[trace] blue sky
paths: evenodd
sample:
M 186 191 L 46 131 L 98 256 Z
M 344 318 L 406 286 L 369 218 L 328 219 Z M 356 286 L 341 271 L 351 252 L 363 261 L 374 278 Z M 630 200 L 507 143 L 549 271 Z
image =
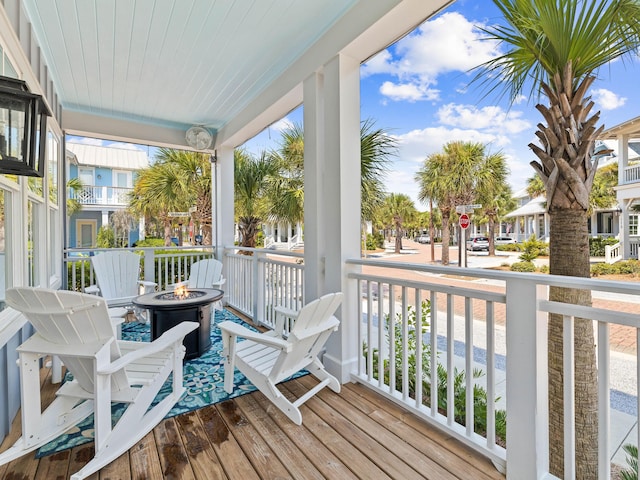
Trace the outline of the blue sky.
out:
M 535 108 L 536 100 L 523 97 L 512 105 L 495 94 L 486 97 L 480 84 L 468 85 L 474 75 L 469 70 L 499 53 L 499 46 L 487 41 L 479 41 L 483 34 L 478 27 L 501 22 L 500 13 L 489 0 L 459 0 L 453 5 L 390 47 L 369 60 L 361 69 L 361 119 L 372 118 L 377 128 L 383 128 L 398 140 L 399 149 L 386 181 L 388 192 L 409 194 L 421 211 L 427 208 L 417 202 L 418 187 L 413 178 L 427 156 L 440 151 L 447 142 L 457 140 L 480 142 L 487 145 L 488 153 L 503 152 L 510 170 L 509 182 L 515 192 L 523 187 L 534 172 L 529 163 L 536 158 L 526 145 L 536 141 L 535 128 L 542 118 Z M 602 69 L 589 92 L 596 104 L 593 112 L 601 110 L 601 122 L 608 128 L 640 115 L 640 58 L 631 62 L 618 61 Z M 302 109 L 299 108 L 245 144 L 248 150 L 256 154 L 264 149 L 277 148 L 281 130 L 293 122 L 302 123 Z
M 385 129 L 399 141 L 399 151 L 386 182 L 388 192 L 409 194 L 421 211 L 426 207 L 417 202 L 418 187 L 413 178 L 427 156 L 442 150 L 443 145 L 452 140 L 481 142 L 487 145 L 490 153 L 501 152 L 506 156 L 510 172 L 509 182 L 515 191 L 526 186 L 526 180 L 535 173 L 529 164 L 535 157 L 527 145 L 536 141 L 535 130 L 542 117 L 535 109 L 536 99 L 522 98 L 510 106 L 507 98 L 501 100 L 498 94 L 487 95 L 479 83 L 468 85 L 475 74 L 469 71 L 475 66 L 495 56 L 499 50 L 497 44 L 479 40 L 484 34 L 477 28 L 501 22 L 500 13 L 489 0 L 459 0 L 452 6 L 367 62 L 361 69 L 361 119 L 374 118 L 376 127 Z M 595 102 L 594 112 L 601 110 L 601 122 L 608 128 L 640 115 L 640 58 L 631 63 L 619 61 L 601 70 L 589 93 Z M 279 131 L 290 122 L 301 122 L 302 113 L 300 108 L 248 143 L 251 151 L 277 146 Z

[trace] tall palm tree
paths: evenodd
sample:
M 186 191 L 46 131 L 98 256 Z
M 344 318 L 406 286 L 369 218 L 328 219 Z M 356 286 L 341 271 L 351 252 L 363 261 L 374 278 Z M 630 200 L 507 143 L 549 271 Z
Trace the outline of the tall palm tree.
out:
M 382 208 L 383 216 L 389 220 L 395 231 L 395 253 L 400 253 L 402 248 L 402 238 L 404 234 L 404 226 L 415 218 L 417 214 L 414 204 L 408 195 L 392 193 L 385 198 Z
M 443 152 L 430 155 L 425 161 L 424 165 L 416 174 L 415 178 L 420 187 L 418 197 L 420 201 L 435 200 L 442 215 L 443 223 L 442 263 L 446 265 L 449 261 L 448 245 L 449 241 L 449 226 L 451 215 L 456 206 L 467 205 L 475 202 L 482 192 L 492 192 L 498 190 L 499 186 L 505 184 L 506 168 L 503 154 L 487 154 L 485 145 L 474 142 L 451 141 L 443 147 Z M 463 248 L 463 241 L 458 248 Z
M 267 215 L 267 203 L 265 195 L 268 191 L 269 176 L 277 174 L 278 166 L 271 156 L 264 154 L 259 158 L 255 158 L 243 150 L 236 149 L 234 153 L 234 177 L 235 209 L 241 241 L 240 246 L 255 248 L 257 235 L 259 231 L 261 223 Z
M 633 58 L 640 44 L 640 4 L 635 0 L 493 0 L 507 23 L 486 29 L 487 38 L 498 41 L 507 48 L 505 53 L 481 65 L 478 77 L 494 89 L 503 87 L 513 101 L 527 87 L 534 96 L 544 96 L 549 105 L 537 104 L 537 108 L 544 120 L 535 132 L 541 145 L 529 144 L 538 160 L 530 163 L 544 183 L 550 220 L 550 274 L 588 277 L 590 273 L 587 222 L 589 195 L 597 166 L 597 159 L 592 159 L 594 141 L 605 126 L 598 126 L 599 112 L 591 114 L 594 103 L 587 95 L 599 68 L 618 58 Z M 597 478 L 597 424 L 593 421 L 597 412 L 597 380 L 592 321 L 575 319 L 575 350 L 576 393 L 575 400 L 576 466 L 578 478 Z M 555 446 L 550 451 L 550 471 L 557 476 L 563 478 L 563 462 L 562 317 L 550 314 L 549 329 L 549 351 L 550 443 Z M 587 305 L 591 303 L 590 291 L 551 287 L 549 294 L 551 300 Z
M 284 220 L 293 223 L 304 220 L 304 195 L 303 190 L 304 176 L 304 128 L 299 124 L 295 124 L 283 131 L 279 149 L 269 154 L 278 166 L 278 175 L 272 175 L 269 179 L 269 216 L 271 220 Z M 373 120 L 368 119 L 361 122 L 360 136 L 361 142 L 360 160 L 361 168 L 361 215 L 363 222 L 373 220 L 375 211 L 383 202 L 386 194 L 384 183 L 390 161 L 397 151 L 397 140 L 383 129 L 376 128 Z
M 155 218 L 163 224 L 165 246 L 171 246 L 171 225 L 172 219 L 169 215 L 170 212 L 179 211 L 188 208 L 176 189 L 180 175 L 174 163 L 158 161 L 150 166 L 139 171 L 130 196 L 129 206 L 133 212 L 146 218 Z

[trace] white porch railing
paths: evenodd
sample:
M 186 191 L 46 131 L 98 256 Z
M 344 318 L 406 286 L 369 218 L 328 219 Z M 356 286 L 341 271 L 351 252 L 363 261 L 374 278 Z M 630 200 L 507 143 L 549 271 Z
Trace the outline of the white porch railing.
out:
M 123 206 L 128 205 L 129 201 L 128 195 L 134 189 L 123 187 L 101 186 L 86 186 L 77 192 L 73 189 L 68 189 L 68 198 L 77 200 L 83 205 L 116 205 Z
M 275 306 L 283 306 L 293 309 L 300 309 L 305 303 L 303 276 L 304 271 L 303 254 L 284 251 L 279 251 L 234 247 L 225 248 L 224 254 L 228 279 L 226 285 L 225 297 L 228 305 L 249 316 L 256 322 L 271 327 L 275 326 Z M 252 252 L 251 256 L 239 252 Z
M 213 257 L 212 247 L 142 247 L 142 248 L 120 249 L 71 249 L 65 250 L 65 259 L 67 278 L 66 288 L 70 290 L 83 291 L 86 287 L 95 283 L 95 275 L 91 263 L 91 256 L 97 252 L 108 250 L 127 250 L 142 254 L 140 280 L 152 281 L 157 283 L 157 290 L 165 290 L 167 286 L 187 279 L 191 264 L 199 260 Z
M 620 242 L 613 245 L 605 245 L 605 262 L 608 264 L 612 264 L 623 259 L 623 254 L 622 247 Z
M 498 286 L 494 291 L 448 285 L 428 279 L 428 275 L 453 274 L 451 267 L 435 267 L 358 259 L 347 262 L 357 268 L 377 267 L 377 276 L 354 272 L 348 276 L 357 283 L 362 296 L 357 346 L 362 355 L 353 378 L 443 429 L 454 437 L 489 457 L 500 470 L 507 469 L 508 479 L 553 478 L 548 472 L 549 443 L 548 439 L 547 356 L 546 332 L 548 312 L 563 314 L 567 328 L 577 318 L 592 318 L 597 328 L 599 387 L 599 479 L 609 479 L 611 464 L 610 411 L 611 369 L 608 331 L 611 325 L 634 327 L 640 340 L 640 302 L 635 313 L 549 302 L 547 292 L 549 286 L 586 289 L 592 290 L 594 296 L 616 294 L 618 299 L 639 302 L 640 282 L 608 282 L 589 279 L 471 269 L 456 269 L 457 274 L 491 281 Z M 575 478 L 575 431 L 571 413 L 574 409 L 572 328 L 565 329 L 565 411 L 569 413 L 565 426 L 565 478 Z M 410 331 L 420 325 L 424 314 L 429 325 L 423 332 L 424 342 L 416 342 L 414 362 L 409 361 L 411 350 L 405 339 Z M 498 412 L 504 407 L 507 413 L 506 448 L 495 432 L 501 416 Z M 477 384 L 486 389 L 486 412 L 471 392 Z M 465 372 L 462 392 L 451 374 L 456 368 Z M 424 281 L 407 281 L 407 271 L 422 273 Z M 475 379 L 466 373 L 481 367 L 485 376 Z M 454 393 L 463 397 L 453 410 L 446 407 L 454 403 Z M 636 373 L 632 395 L 640 399 Z M 445 367 L 447 374 L 444 383 L 437 364 Z M 416 309 L 422 302 L 427 302 L 428 310 Z M 399 367 L 383 369 L 384 365 L 395 365 Z M 632 363 L 638 365 L 637 352 Z
M 635 165 L 629 166 L 624 169 L 624 173 L 623 178 L 625 184 L 640 182 L 640 163 Z

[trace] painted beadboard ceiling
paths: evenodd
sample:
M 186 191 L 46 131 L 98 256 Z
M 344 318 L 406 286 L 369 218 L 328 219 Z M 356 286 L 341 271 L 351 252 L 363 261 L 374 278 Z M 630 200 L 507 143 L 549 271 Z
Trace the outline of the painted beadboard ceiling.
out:
M 54 82 L 64 110 L 181 129 L 195 124 L 204 125 L 215 131 L 232 118 L 297 59 L 354 4 L 355 0 L 22 0 Z

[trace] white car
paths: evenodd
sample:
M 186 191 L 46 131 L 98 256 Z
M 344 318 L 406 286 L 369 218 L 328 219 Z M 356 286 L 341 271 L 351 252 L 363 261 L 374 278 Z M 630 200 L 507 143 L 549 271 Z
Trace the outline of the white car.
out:
M 506 236 L 495 237 L 495 244 L 498 245 L 513 244 L 517 243 L 516 240 L 510 237 Z

